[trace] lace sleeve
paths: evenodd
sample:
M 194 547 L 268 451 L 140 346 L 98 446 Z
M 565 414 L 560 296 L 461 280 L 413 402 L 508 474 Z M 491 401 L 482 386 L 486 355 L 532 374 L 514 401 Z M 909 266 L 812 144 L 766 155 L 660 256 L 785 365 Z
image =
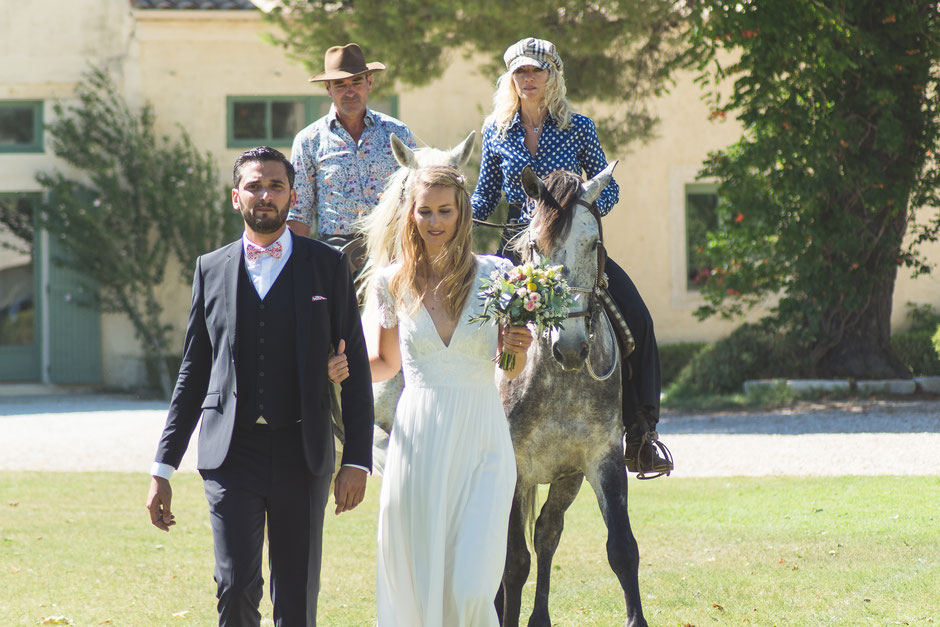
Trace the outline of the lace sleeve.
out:
M 395 301 L 389 290 L 389 280 L 391 275 L 387 270 L 379 273 L 374 284 L 374 293 L 376 302 L 378 322 L 384 328 L 391 328 L 397 326 L 398 320 Z

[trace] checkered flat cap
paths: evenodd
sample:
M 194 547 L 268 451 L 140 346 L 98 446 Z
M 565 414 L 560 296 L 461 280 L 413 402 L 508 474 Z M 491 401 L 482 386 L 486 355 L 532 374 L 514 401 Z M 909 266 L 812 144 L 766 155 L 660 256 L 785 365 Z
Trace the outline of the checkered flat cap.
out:
M 553 67 L 559 72 L 563 70 L 563 63 L 555 48 L 554 44 L 546 40 L 530 37 L 517 42 L 507 49 L 503 57 L 507 69 L 511 72 L 525 65 L 530 65 L 545 69 Z

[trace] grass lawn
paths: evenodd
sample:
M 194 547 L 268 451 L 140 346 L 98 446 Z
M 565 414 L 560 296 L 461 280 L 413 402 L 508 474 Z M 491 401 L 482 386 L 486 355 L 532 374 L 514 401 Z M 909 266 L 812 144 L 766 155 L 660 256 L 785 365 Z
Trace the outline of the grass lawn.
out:
M 640 585 L 646 616 L 651 625 L 940 625 L 940 477 L 752 478 L 664 479 L 630 483 L 630 513 L 641 553 Z M 151 527 L 143 505 L 149 480 L 144 474 L 0 472 L 0 626 L 68 623 L 76 625 L 210 625 L 216 623 L 211 535 L 199 476 L 183 473 L 174 478 L 176 525 L 168 535 Z M 620 625 L 624 619 L 621 591 L 605 560 L 605 531 L 591 491 L 586 485 L 570 512 L 553 568 L 552 615 L 555 626 Z M 375 526 L 379 481 L 372 481 L 365 505 L 338 518 L 328 511 L 320 609 L 321 625 L 340 626 L 374 625 Z M 527 586 L 526 613 L 531 606 L 534 583 Z M 262 609 L 270 625 L 270 605 L 266 595 Z

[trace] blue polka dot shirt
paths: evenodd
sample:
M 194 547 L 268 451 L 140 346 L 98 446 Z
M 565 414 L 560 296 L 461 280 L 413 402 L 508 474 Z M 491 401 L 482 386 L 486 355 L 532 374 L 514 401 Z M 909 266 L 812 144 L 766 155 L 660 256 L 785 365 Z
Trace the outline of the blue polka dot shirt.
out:
M 474 219 L 486 219 L 498 204 L 501 192 L 505 194 L 507 202 L 523 204 L 522 220 L 527 222 L 530 217 L 526 205 L 527 198 L 521 184 L 521 173 L 525 165 L 529 165 L 537 175 L 543 178 L 555 170 L 563 169 L 593 177 L 608 165 L 592 119 L 579 114 L 573 114 L 568 129 L 561 130 L 550 115 L 545 118 L 535 158 L 524 144 L 525 133 L 518 110 L 504 137 L 498 140 L 495 123 L 491 122 L 483 127 L 481 170 L 477 186 L 471 198 Z M 606 215 L 619 199 L 619 187 L 612 178 L 595 203 L 601 215 Z

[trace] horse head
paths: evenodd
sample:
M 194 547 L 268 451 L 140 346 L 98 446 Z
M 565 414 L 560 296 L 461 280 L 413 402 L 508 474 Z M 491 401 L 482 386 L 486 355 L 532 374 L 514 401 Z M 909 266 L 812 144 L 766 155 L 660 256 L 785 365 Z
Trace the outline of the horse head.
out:
M 525 258 L 534 259 L 539 256 L 546 258 L 552 265 L 561 265 L 575 301 L 569 311 L 569 319 L 562 330 L 553 330 L 550 339 L 553 357 L 564 370 L 578 370 L 583 367 L 589 355 L 590 340 L 602 308 L 595 293 L 601 286 L 606 252 L 603 243 L 600 215 L 594 206 L 596 199 L 609 182 L 617 162 L 615 161 L 586 183 L 575 173 L 564 171 L 550 173 L 544 182 L 526 165 L 521 176 L 523 189 L 527 196 L 536 202 L 530 225 L 517 244 Z

